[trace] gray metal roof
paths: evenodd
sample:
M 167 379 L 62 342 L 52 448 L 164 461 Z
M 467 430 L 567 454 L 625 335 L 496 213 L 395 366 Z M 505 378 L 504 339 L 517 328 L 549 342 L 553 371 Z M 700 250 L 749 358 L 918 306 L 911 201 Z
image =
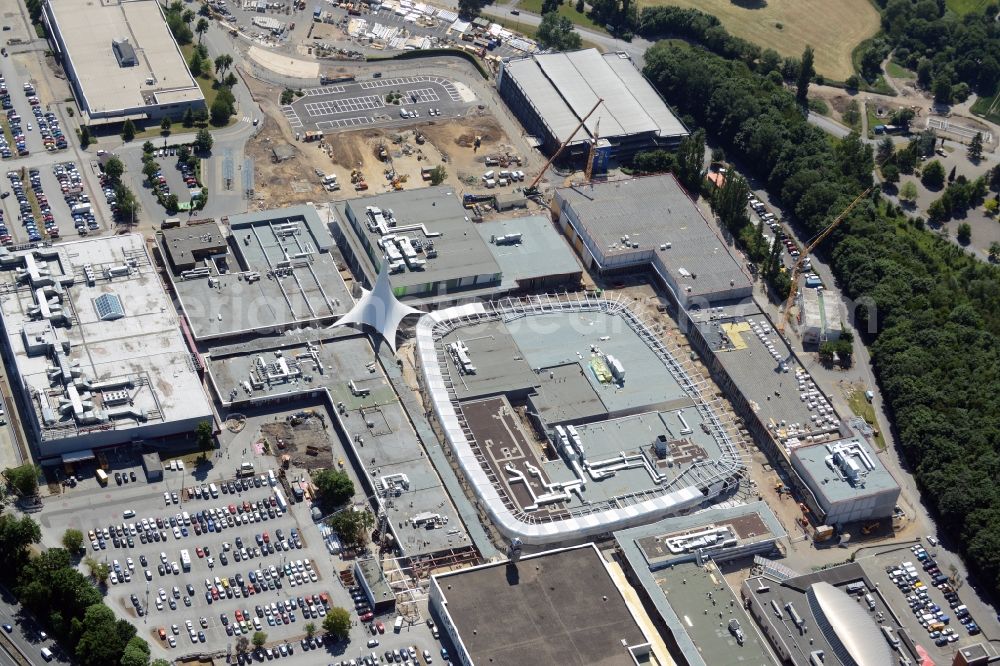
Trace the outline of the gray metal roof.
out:
M 582 269 L 575 254 L 549 219 L 541 216 L 526 216 L 516 218 L 491 221 L 474 225 L 500 267 L 502 274 L 502 288 L 515 288 L 518 281 L 547 276 L 580 273 Z M 507 235 L 514 233 L 522 233 L 521 243 L 507 245 L 490 244 L 491 237 Z
M 567 53 L 551 53 L 512 60 L 504 65 L 505 76 L 511 76 L 560 142 L 566 139 L 584 116 L 593 108 L 599 98 L 604 100 L 603 106 L 585 122 L 586 133 L 576 135 L 579 142 L 594 136 L 600 121 L 600 136 L 607 137 L 653 132 L 663 136 L 687 135 L 687 131 L 625 54 L 613 53 L 602 56 L 595 48 Z
M 733 289 L 750 289 L 750 278 L 730 252 L 726 243 L 709 224 L 673 175 L 667 174 L 569 187 L 558 189 L 558 195 L 569 202 L 588 235 L 592 238 L 601 258 L 609 261 L 623 254 L 648 254 L 662 263 L 675 283 L 686 290 L 689 297 L 715 294 Z M 639 244 L 639 248 L 625 248 L 621 240 L 627 234 L 630 242 Z
M 900 488 L 879 457 L 871 449 L 863 438 L 856 437 L 851 439 L 796 448 L 792 452 L 792 457 L 799 462 L 804 479 L 818 496 L 825 498 L 828 503 L 832 503 L 853 497 L 862 497 Z M 863 483 L 852 484 L 840 474 L 830 469 L 826 463 L 826 457 L 830 454 L 828 448 L 846 440 L 864 450 L 874 469 L 864 471 Z
M 826 582 L 821 581 L 813 584 L 808 593 L 810 605 L 818 619 L 822 618 L 826 622 L 819 625 L 836 652 L 841 645 L 857 666 L 882 666 L 893 663 L 893 655 L 882 635 L 879 626 L 862 605 L 853 599 L 845 592 Z M 842 663 L 852 663 L 844 658 Z

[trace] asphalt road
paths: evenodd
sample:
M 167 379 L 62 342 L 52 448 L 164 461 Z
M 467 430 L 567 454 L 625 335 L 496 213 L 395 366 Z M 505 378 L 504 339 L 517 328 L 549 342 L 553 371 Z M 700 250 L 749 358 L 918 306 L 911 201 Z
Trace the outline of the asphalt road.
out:
M 25 657 L 32 663 L 42 663 L 40 652 L 41 648 L 48 647 L 54 652 L 55 658 L 49 663 L 58 664 L 70 664 L 69 660 L 62 655 L 60 646 L 50 639 L 43 640 L 39 634 L 40 628 L 34 618 L 25 613 L 9 591 L 5 587 L 0 587 L 0 624 L 8 624 L 12 626 L 12 633 L 3 633 Z

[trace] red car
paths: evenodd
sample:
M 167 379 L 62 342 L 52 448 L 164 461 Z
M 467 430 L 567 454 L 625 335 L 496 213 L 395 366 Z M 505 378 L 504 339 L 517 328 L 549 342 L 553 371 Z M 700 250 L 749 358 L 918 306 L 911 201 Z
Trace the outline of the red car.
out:
M 200 559 L 204 557 L 204 551 L 202 547 L 197 547 L 196 551 L 197 555 Z
M 269 543 L 269 535 L 267 531 L 266 531 L 264 532 L 263 533 L 263 540 L 265 543 Z
M 241 622 L 245 619 L 243 615 L 242 610 L 238 609 L 235 612 L 235 616 L 237 620 L 237 621 Z
M 379 634 L 384 634 L 385 632 L 385 628 L 384 624 L 380 621 L 379 621 L 375 623 L 375 626 Z
M 374 616 L 374 615 L 371 611 L 367 611 L 360 615 L 359 614 L 359 618 L 362 622 L 366 622 L 371 620 Z

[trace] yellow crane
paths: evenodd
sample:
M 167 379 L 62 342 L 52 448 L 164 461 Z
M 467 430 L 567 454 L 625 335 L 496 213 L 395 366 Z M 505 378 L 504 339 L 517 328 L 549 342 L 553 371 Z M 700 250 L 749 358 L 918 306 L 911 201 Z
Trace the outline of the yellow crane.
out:
M 590 183 L 592 181 L 594 166 L 597 154 L 597 146 L 599 139 L 599 128 L 601 117 L 599 116 L 595 125 L 592 141 L 588 155 L 585 170 L 585 176 L 586 182 Z
M 588 118 L 594 113 L 603 102 L 603 98 L 599 98 L 594 106 L 581 120 L 574 130 L 552 155 L 529 186 L 524 189 L 524 195 L 529 196 L 537 194 L 537 186 L 547 170 L 583 126 Z
M 797 282 L 801 268 L 805 260 L 821 242 L 827 238 L 832 232 L 846 217 L 853 208 L 874 189 L 870 187 L 859 195 L 824 229 L 805 247 L 793 266 L 791 276 L 791 283 L 789 293 L 782 310 L 777 327 L 779 334 L 783 334 L 786 322 L 793 302 L 796 296 L 798 284 Z

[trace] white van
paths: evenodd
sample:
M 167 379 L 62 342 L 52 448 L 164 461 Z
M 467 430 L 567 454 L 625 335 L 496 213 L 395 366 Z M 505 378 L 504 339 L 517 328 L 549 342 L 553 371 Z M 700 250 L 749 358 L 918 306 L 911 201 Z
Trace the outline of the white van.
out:
M 399 113 L 400 117 L 406 119 L 404 118 L 409 118 L 409 112 L 404 108 L 406 107 L 401 107 Z
M 125 509 L 123 512 L 123 518 L 126 519 L 131 518 L 136 516 L 135 511 L 131 509 Z
M 268 470 L 268 481 L 269 483 L 272 487 L 277 485 L 277 483 L 275 475 L 273 471 L 274 470 Z
M 45 647 L 40 650 L 41 655 L 47 662 L 52 660 L 54 656 L 52 652 L 49 648 Z
M 399 633 L 401 630 L 403 623 L 403 615 L 398 615 L 395 621 L 394 626 L 394 632 Z
M 217 498 L 218 496 L 218 489 L 214 483 L 209 484 L 209 490 L 212 497 L 213 498 Z
M 869 610 L 874 610 L 876 606 L 874 598 L 870 592 L 864 595 L 865 602 L 867 603 Z
M 189 512 L 185 511 L 182 514 L 182 518 L 184 526 L 190 525 L 190 517 Z

